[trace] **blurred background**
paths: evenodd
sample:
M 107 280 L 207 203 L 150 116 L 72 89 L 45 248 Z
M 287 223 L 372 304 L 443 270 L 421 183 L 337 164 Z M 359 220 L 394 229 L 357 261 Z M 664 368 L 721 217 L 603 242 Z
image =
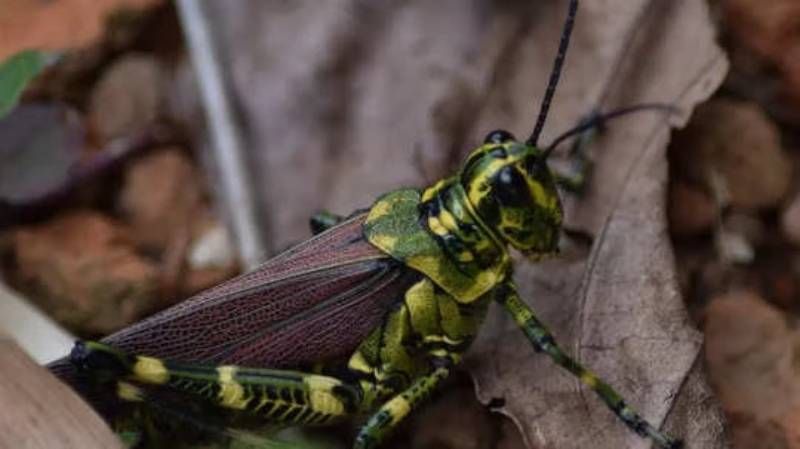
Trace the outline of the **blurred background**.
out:
M 323 208 L 345 215 L 395 187 L 424 185 L 455 171 L 462 158 L 491 129 L 504 127 L 523 137 L 531 129 L 559 38 L 566 2 L 469 1 L 464 4 L 415 2 L 301 1 L 186 2 L 180 6 L 165 0 L 6 0 L 0 10 L 0 106 L 0 331 L 11 336 L 40 364 L 67 354 L 74 338 L 100 338 L 250 268 L 309 235 L 307 217 Z M 618 358 L 659 369 L 656 359 L 687 361 L 647 402 L 631 401 L 676 429 L 688 429 L 666 398 L 681 397 L 684 378 L 710 385 L 709 410 L 722 406 L 733 448 L 800 448 L 800 182 L 800 4 L 794 0 L 682 0 L 584 2 L 544 139 L 546 143 L 591 112 L 644 102 L 667 102 L 681 107 L 680 118 L 653 114 L 607 123 L 588 151 L 594 167 L 586 194 L 567 200 L 567 227 L 584 236 L 564 264 L 522 269 L 529 297 L 555 295 L 544 314 L 568 348 L 591 347 L 573 323 L 586 307 L 564 299 L 605 282 L 585 274 L 598 256 L 601 266 L 627 265 L 620 260 L 659 261 L 641 274 L 630 296 L 659 298 L 673 294 L 677 306 L 657 315 L 664 328 L 688 342 L 674 357 L 641 348 L 620 350 Z M 529 405 L 502 404 L 521 390 L 469 365 L 436 401 L 391 443 L 418 448 L 572 447 L 555 436 L 544 438 L 479 404 L 468 375 L 487 390 L 480 398 L 519 423 L 535 415 Z M 641 220 L 618 236 L 619 251 L 604 254 L 595 243 L 627 216 Z M 641 373 L 618 375 L 634 392 L 649 391 Z M 695 447 L 723 447 L 724 437 L 717 435 Z M 592 418 L 595 428 L 610 418 L 605 414 Z

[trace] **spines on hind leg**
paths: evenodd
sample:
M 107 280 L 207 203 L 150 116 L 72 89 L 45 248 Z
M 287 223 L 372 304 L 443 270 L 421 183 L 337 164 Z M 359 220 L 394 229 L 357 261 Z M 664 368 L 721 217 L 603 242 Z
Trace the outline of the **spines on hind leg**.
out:
M 363 396 L 360 388 L 333 377 L 294 371 L 251 368 L 228 365 L 217 366 L 174 362 L 146 356 L 127 354 L 107 345 L 94 342 L 78 342 L 72 352 L 71 360 L 79 370 L 91 379 L 103 381 L 116 381 L 117 396 L 126 401 L 142 401 L 141 389 L 134 384 L 163 387 L 194 399 L 206 401 L 220 408 L 259 416 L 271 422 L 287 424 L 320 424 L 351 414 L 359 408 Z

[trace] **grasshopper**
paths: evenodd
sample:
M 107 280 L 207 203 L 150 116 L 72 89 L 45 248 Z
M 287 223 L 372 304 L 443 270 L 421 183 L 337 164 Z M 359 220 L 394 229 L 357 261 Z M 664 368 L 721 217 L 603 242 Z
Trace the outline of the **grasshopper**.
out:
M 249 416 L 274 426 L 324 424 L 349 416 L 369 415 L 352 444 L 355 449 L 370 449 L 379 445 L 390 431 L 415 410 L 449 377 L 475 338 L 491 303 L 496 303 L 509 313 L 536 351 L 543 352 L 596 393 L 627 427 L 663 448 L 679 448 L 680 442 L 667 436 L 636 413 L 610 385 L 562 351 L 551 333 L 519 295 L 512 276 L 511 248 L 536 261 L 557 255 L 564 212 L 556 185 L 579 186 L 582 182 L 550 170 L 548 157 L 559 143 L 608 119 L 649 107 L 642 105 L 599 116 L 571 130 L 544 148 L 537 144 L 559 79 L 579 1 L 571 0 L 559 47 L 534 131 L 522 142 L 505 130 L 492 131 L 468 157 L 456 174 L 423 189 L 399 189 L 380 196 L 370 208 L 345 217 L 325 213 L 311 219 L 316 235 L 273 258 L 254 271 L 217 286 L 99 342 L 77 342 L 68 360 L 52 367 L 55 372 L 87 382 L 127 402 L 158 405 L 162 395 L 170 397 L 177 403 L 200 403 L 217 410 Z M 187 409 L 177 417 L 192 421 Z

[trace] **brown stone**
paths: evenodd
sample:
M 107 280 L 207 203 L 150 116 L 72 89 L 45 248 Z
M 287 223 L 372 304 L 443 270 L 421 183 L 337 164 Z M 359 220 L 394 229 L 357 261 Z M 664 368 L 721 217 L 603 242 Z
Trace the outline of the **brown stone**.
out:
M 680 181 L 670 184 L 668 211 L 668 215 L 670 230 L 675 236 L 689 236 L 702 234 L 711 231 L 717 215 L 717 206 L 709 195 L 700 189 Z
M 164 102 L 163 86 L 164 82 L 160 64 L 153 56 L 133 53 L 122 57 L 107 69 L 92 91 L 89 108 L 89 122 L 101 143 L 115 138 L 127 136 L 141 130 L 156 121 Z
M 800 365 L 797 361 L 797 355 L 800 351 L 800 331 L 789 327 L 786 316 L 754 293 L 746 292 L 735 292 L 712 299 L 706 311 L 706 344 L 705 353 L 710 379 L 732 424 L 734 447 L 743 449 L 756 447 L 783 448 L 798 448 L 800 439 L 796 424 L 800 415 Z
M 794 198 L 789 203 L 782 213 L 781 218 L 781 228 L 785 237 L 787 237 L 790 242 L 796 245 L 800 245 L 800 194 L 795 194 Z
M 174 147 L 167 147 L 157 150 L 134 162 L 127 172 L 119 201 L 120 209 L 131 227 L 133 236 L 138 243 L 152 250 L 163 251 L 181 233 L 190 234 L 196 221 L 201 221 L 208 211 L 201 211 L 203 192 L 196 169 L 186 155 Z
M 99 213 L 91 211 L 78 211 L 57 218 L 45 224 L 17 230 L 12 237 L 13 252 L 22 286 L 26 288 L 29 297 L 39 303 L 50 315 L 71 328 L 91 333 L 108 333 L 134 320 L 154 304 L 157 278 L 157 270 L 152 264 L 138 255 L 123 225 Z
M 789 190 L 792 173 L 791 161 L 782 148 L 778 128 L 755 103 L 723 99 L 714 99 L 698 107 L 692 120 L 685 130 L 678 133 L 672 146 L 675 156 L 677 172 L 688 179 L 706 186 L 722 204 L 748 210 L 754 210 L 778 206 Z

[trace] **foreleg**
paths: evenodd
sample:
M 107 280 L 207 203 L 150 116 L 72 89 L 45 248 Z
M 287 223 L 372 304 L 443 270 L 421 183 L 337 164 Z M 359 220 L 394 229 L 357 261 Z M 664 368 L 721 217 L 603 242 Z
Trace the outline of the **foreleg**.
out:
M 505 290 L 498 300 L 511 315 L 537 351 L 543 351 L 557 364 L 571 373 L 597 394 L 618 418 L 639 435 L 652 439 L 659 447 L 671 449 L 675 449 L 681 446 L 680 441 L 675 440 L 664 434 L 637 414 L 612 387 L 578 362 L 563 352 L 548 329 L 538 320 L 533 311 L 520 298 L 513 284 L 509 283 L 504 286 Z

